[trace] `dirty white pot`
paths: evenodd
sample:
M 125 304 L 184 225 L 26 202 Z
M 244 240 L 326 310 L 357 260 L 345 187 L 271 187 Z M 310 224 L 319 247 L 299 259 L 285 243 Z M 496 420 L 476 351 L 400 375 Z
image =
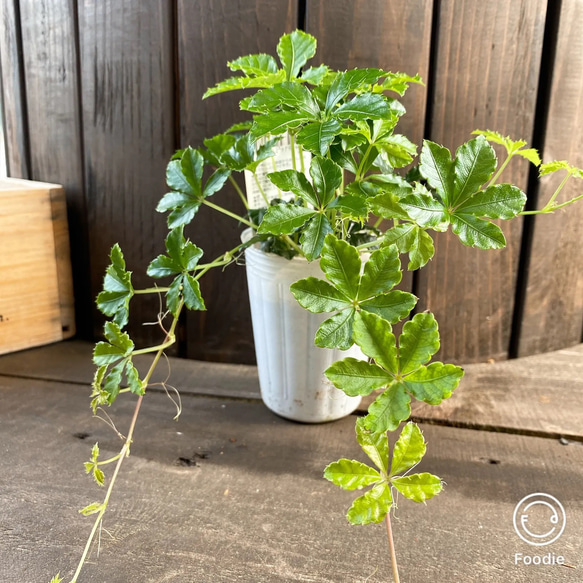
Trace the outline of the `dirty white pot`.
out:
M 364 358 L 359 348 L 355 346 L 346 351 L 317 348 L 314 344 L 315 333 L 320 325 L 331 314 L 312 314 L 299 305 L 289 290 L 290 285 L 300 279 L 311 276 L 325 278 L 317 261 L 309 262 L 303 258 L 297 257 L 289 260 L 277 255 L 263 252 L 255 245 L 245 250 L 246 267 L 255 346 L 262 399 L 267 407 L 280 416 L 297 421 L 312 423 L 331 421 L 346 416 L 355 410 L 361 402 L 361 397 L 349 397 L 333 386 L 323 373 L 333 362 L 346 357 Z M 241 238 L 246 242 L 253 234 L 248 229 Z

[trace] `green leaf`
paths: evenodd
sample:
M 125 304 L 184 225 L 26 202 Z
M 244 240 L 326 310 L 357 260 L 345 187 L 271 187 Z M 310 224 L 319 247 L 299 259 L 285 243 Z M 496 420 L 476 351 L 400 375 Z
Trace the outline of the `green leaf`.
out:
M 469 198 L 456 208 L 456 213 L 469 214 L 479 217 L 484 217 L 492 219 L 510 219 L 518 215 L 523 209 L 526 202 L 526 196 L 518 187 L 508 184 L 500 184 L 489 187 Z
M 455 176 L 454 187 L 454 195 L 451 200 L 451 204 L 456 205 L 461 204 L 482 187 L 491 177 L 496 168 L 496 156 L 494 150 L 483 136 L 479 136 L 463 144 L 457 149 L 454 165 L 454 172 Z
M 338 164 L 342 168 L 354 174 L 358 173 L 358 166 L 355 161 L 353 155 L 349 152 L 345 152 L 340 144 L 330 146 L 330 153 L 332 160 Z
M 217 166 L 221 165 L 221 161 L 223 154 L 235 144 L 236 140 L 234 136 L 223 133 L 224 134 L 219 134 L 211 138 L 205 139 L 203 143 L 212 156 L 214 163 L 213 165 Z M 200 153 L 205 157 L 204 151 Z
M 336 119 L 330 119 L 322 122 L 319 121 L 306 124 L 297 135 L 297 143 L 314 154 L 323 156 L 327 154 L 328 149 L 340 131 L 342 126 Z
M 378 119 L 386 117 L 390 114 L 390 109 L 386 101 L 382 95 L 376 95 L 369 93 L 365 93 L 356 96 L 351 100 L 338 107 L 334 112 L 334 116 L 342 120 L 349 120 L 356 121 L 370 119 Z
M 164 255 L 160 255 L 150 263 L 147 269 L 147 274 L 151 277 L 160 278 L 183 272 L 181 266 L 172 259 Z
M 107 268 L 103 286 L 103 291 L 98 294 L 97 299 L 97 305 L 99 310 L 104 314 L 110 317 L 113 317 L 115 322 L 122 328 L 127 324 L 129 315 L 129 303 L 134 294 L 134 290 L 131 281 L 131 272 L 126 271 L 126 266 L 123 254 L 118 244 L 115 244 L 111 250 L 110 255 L 111 264 Z
M 56 575 L 51 579 L 50 583 L 61 583 L 63 580 L 64 579 L 60 577 L 60 573 L 56 573 L 58 574 Z
M 173 191 L 165 194 L 159 202 L 156 208 L 156 211 L 161 213 L 169 210 L 173 210 L 182 206 L 190 203 L 194 201 L 190 196 L 183 193 Z
M 413 223 L 402 223 L 386 231 L 383 236 L 382 246 L 395 244 L 401 253 L 407 252 L 412 248 L 416 230 L 420 228 Z
M 198 196 L 202 194 L 202 178 L 204 163 L 202 155 L 196 150 L 188 146 L 184 151 L 180 160 L 180 170 L 183 178 L 179 177 L 177 172 L 171 174 L 173 179 L 177 179 L 176 185 L 168 182 L 168 186 L 174 190 L 180 191 L 190 195 Z M 180 188 L 180 184 L 184 182 L 185 179 L 190 187 Z
M 272 74 L 278 71 L 277 63 L 271 55 L 265 54 L 255 54 L 251 55 L 243 56 L 227 63 L 227 66 L 233 71 L 241 71 L 249 76 L 262 76 L 266 74 Z
M 319 85 L 323 80 L 328 73 L 330 69 L 325 65 L 321 65 L 317 67 L 311 67 L 303 71 L 301 77 L 302 80 L 312 85 Z
M 251 99 L 247 105 L 247 109 L 251 111 L 264 112 L 273 111 L 282 106 L 288 109 L 292 109 L 303 113 L 310 119 L 317 120 L 320 113 L 320 109 L 317 103 L 308 89 L 302 85 L 296 82 L 284 82 L 273 87 L 260 91 L 255 95 Z
M 451 158 L 451 154 L 448 149 L 428 140 L 424 140 L 420 158 L 420 165 L 419 170 L 421 174 L 437 192 L 446 206 L 452 204 L 454 193 L 454 163 Z
M 416 192 L 403 198 L 400 202 L 401 207 L 405 209 L 409 217 L 415 221 L 419 226 L 426 227 L 431 227 L 439 229 L 441 224 L 448 224 L 448 218 L 446 214 L 444 206 L 438 201 L 429 195 Z
M 337 239 L 334 235 L 330 234 L 326 236 L 321 255 L 320 265 L 328 280 L 349 298 L 356 299 L 358 295 L 358 289 L 360 278 L 361 261 L 357 249 L 344 241 Z
M 431 405 L 438 405 L 445 399 L 449 398 L 459 383 L 464 374 L 463 368 L 450 364 L 444 364 L 440 362 L 435 362 L 426 367 L 422 366 L 417 370 L 405 377 L 403 381 L 408 392 L 412 394 L 415 398 Z
M 383 433 L 375 434 L 367 430 L 365 426 L 365 418 L 359 417 L 356 423 L 356 430 L 357 440 L 363 450 L 366 454 L 380 470 L 386 474 L 388 473 L 389 448 L 387 434 Z
M 344 458 L 330 464 L 325 468 L 324 475 L 325 478 L 345 490 L 356 490 L 375 483 L 379 481 L 381 477 L 378 471 L 359 461 Z
M 399 371 L 398 367 L 396 341 L 390 323 L 373 313 L 359 312 L 355 319 L 353 332 L 354 340 L 366 356 L 373 359 L 393 375 L 386 374 L 387 379 L 392 380 Z M 375 389 L 388 384 L 386 381 L 383 385 L 378 385 Z
M 388 291 L 400 282 L 402 278 L 402 273 L 400 269 L 400 262 L 398 252 L 396 246 L 390 246 L 374 251 L 364 265 L 363 271 L 358 292 L 358 300 L 365 300 Z
M 391 465 L 390 476 L 401 474 L 419 463 L 425 454 L 426 450 L 426 444 L 422 432 L 416 424 L 409 422 L 404 426 L 398 439 L 394 446 L 393 455 Z
M 403 327 L 403 331 L 399 338 L 399 359 L 400 373 L 403 375 L 410 373 L 428 362 L 431 358 L 439 349 L 439 339 L 438 326 L 434 316 L 430 313 L 419 313 L 414 316 L 413 319 L 405 323 Z
M 407 212 L 401 204 L 399 197 L 395 194 L 388 192 L 380 194 L 369 200 L 369 204 L 372 211 L 379 217 L 387 219 L 409 220 L 409 216 Z
M 506 148 L 507 154 L 510 156 L 517 154 L 532 162 L 534 165 L 539 166 L 541 162 L 539 155 L 536 149 L 533 148 L 525 149 L 526 141 L 522 140 L 513 141 L 510 137 L 503 137 L 500 133 L 487 130 L 476 130 L 471 133 L 473 134 L 482 135 L 490 142 L 502 145 Z
M 342 180 L 342 170 L 336 163 L 329 159 L 317 156 L 312 159 L 310 167 L 310 175 L 312 179 L 314 187 L 319 197 L 321 206 L 324 207 L 333 199 L 336 189 L 340 187 Z
M 396 72 L 398 73 L 384 72 L 382 76 L 386 76 L 382 83 L 374 88 L 375 90 L 382 91 L 388 90 L 396 92 L 401 96 L 403 96 L 407 89 L 410 83 L 425 85 L 419 75 L 415 75 L 414 77 L 408 75 L 404 73 Z
M 541 165 L 539 172 L 539 176 L 542 177 L 561 170 L 565 170 L 571 173 L 575 168 L 565 161 L 560 161 L 556 160 Z
M 331 112 L 333 107 L 337 104 L 350 93 L 376 82 L 383 72 L 380 69 L 368 68 L 366 69 L 354 69 L 349 71 L 338 73 L 331 85 L 326 98 L 325 108 L 327 113 Z
M 97 513 L 101 511 L 103 507 L 103 503 L 96 502 L 91 504 L 80 510 L 79 509 L 79 513 L 83 514 L 84 516 L 88 516 Z
M 246 77 L 240 76 L 227 79 L 216 84 L 214 87 L 207 89 L 202 98 L 205 99 L 211 96 L 225 92 L 241 89 L 254 88 L 265 88 L 270 87 L 285 80 L 285 71 L 280 70 L 275 73 L 267 74 L 255 77 Z
M 353 309 L 349 309 L 341 311 L 323 322 L 317 331 L 315 337 L 315 345 L 322 348 L 338 348 L 342 350 L 346 350 L 352 346 L 352 332 L 355 310 Z
M 105 336 L 109 342 L 100 342 L 95 345 L 93 356 L 93 362 L 98 366 L 108 365 L 116 362 L 121 359 L 130 355 L 134 348 L 134 344 L 127 333 L 122 332 L 119 326 L 114 322 L 106 322 L 104 328 Z
M 167 220 L 168 228 L 171 229 L 190 223 L 196 214 L 201 205 L 201 201 L 192 199 L 189 203 L 177 208 L 170 213 Z
M 327 207 L 327 209 L 335 209 L 339 211 L 344 215 L 347 216 L 356 221 L 366 221 L 368 214 L 368 210 L 365 201 L 358 196 L 350 195 L 340 195 L 333 200 Z
M 421 473 L 391 479 L 391 484 L 405 497 L 416 502 L 420 503 L 430 499 L 441 492 L 443 488 L 443 484 L 440 478 L 428 473 Z
M 276 235 L 289 234 L 305 224 L 307 220 L 316 214 L 314 210 L 289 204 L 278 204 L 269 207 L 257 231 L 259 234 L 268 233 Z
M 475 247 L 482 249 L 498 249 L 506 246 L 506 240 L 500 228 L 491 222 L 480 219 L 472 215 L 458 212 L 451 216 L 451 223 L 453 232 L 458 235 L 461 241 L 465 245 Z
M 417 147 L 409 139 L 402 135 L 398 134 L 385 137 L 376 143 L 376 147 L 380 149 L 384 158 L 389 165 L 394 168 L 400 168 L 410 164 L 417 153 Z
M 302 234 L 300 240 L 302 250 L 307 260 L 311 261 L 319 257 L 324 244 L 325 237 L 329 234 L 334 232 L 325 214 L 321 213 L 317 213 L 309 222 Z
M 111 368 L 105 379 L 103 389 L 108 395 L 108 404 L 110 405 L 114 402 L 118 395 L 121 387 L 122 376 L 124 371 L 126 360 L 122 358 L 115 366 Z
M 373 391 L 387 385 L 393 381 L 394 377 L 378 366 L 367 362 L 349 357 L 332 364 L 325 372 L 326 377 L 339 389 L 349 396 L 368 395 Z
M 182 284 L 183 276 L 179 275 L 172 282 L 166 295 L 166 301 L 168 310 L 171 312 L 173 316 L 176 316 L 177 314 L 180 303 L 182 288 Z
M 203 298 L 202 298 L 198 281 L 193 278 L 190 274 L 183 275 L 182 284 L 183 288 L 182 290 L 185 306 L 190 310 L 206 310 L 205 304 Z
M 344 309 L 352 305 L 343 294 L 329 283 L 320 279 L 313 277 L 309 277 L 298 281 L 291 285 L 290 290 L 294 297 L 303 308 L 315 313 L 330 312 Z
M 311 121 L 311 116 L 299 111 L 283 111 L 279 112 L 275 112 L 262 114 L 254 117 L 254 122 L 250 134 L 253 139 L 257 139 L 267 134 L 276 135 L 280 134 L 286 131 L 290 128 L 294 128 L 306 122 Z
M 394 431 L 402 421 L 408 419 L 411 413 L 410 402 L 410 397 L 407 393 L 403 384 L 399 382 L 395 382 L 383 392 L 377 398 L 369 407 L 369 413 L 365 418 L 365 427 L 375 433 L 390 431 Z
M 226 181 L 229 177 L 231 173 L 230 169 L 226 168 L 219 168 L 210 176 L 203 190 L 203 195 L 205 198 L 210 196 L 220 190 L 224 185 Z
M 254 165 L 255 161 L 255 145 L 250 134 L 248 133 L 236 139 L 235 144 L 224 153 L 222 157 L 223 163 L 230 169 L 236 171 L 241 171 L 247 168 L 248 169 Z
M 419 227 L 415 226 L 413 239 L 409 252 L 409 256 L 410 260 L 408 266 L 408 271 L 412 271 L 422 268 L 433 256 L 435 252 L 432 238 L 427 232 Z
M 379 316 L 392 324 L 394 324 L 407 317 L 417 302 L 417 298 L 411 293 L 395 290 L 360 303 L 361 309 Z
M 186 194 L 190 197 L 196 196 L 194 188 L 182 171 L 181 160 L 173 160 L 168 163 L 166 174 L 166 180 L 167 184 L 172 190 Z
M 95 481 L 98 485 L 103 487 L 104 485 L 104 481 L 105 477 L 103 471 L 97 467 L 94 467 L 93 472 L 93 476 Z
M 347 514 L 347 518 L 350 523 L 356 525 L 361 525 L 373 523 L 379 523 L 383 521 L 392 506 L 392 498 L 390 488 L 385 482 L 376 486 L 361 496 L 355 499 Z
M 297 196 L 316 207 L 320 207 L 320 202 L 316 196 L 312 186 L 303 173 L 291 169 L 270 173 L 267 175 L 271 182 L 281 190 L 285 192 L 292 192 Z
M 316 39 L 312 36 L 300 30 L 297 30 L 289 34 L 286 34 L 281 37 L 277 46 L 277 53 L 284 69 L 288 81 L 298 76 L 300 69 L 304 66 L 307 61 L 313 57 L 316 51 Z
M 138 395 L 142 395 L 146 393 L 143 385 L 140 380 L 138 371 L 135 367 L 130 360 L 128 360 L 126 366 L 125 370 L 127 382 L 131 392 Z

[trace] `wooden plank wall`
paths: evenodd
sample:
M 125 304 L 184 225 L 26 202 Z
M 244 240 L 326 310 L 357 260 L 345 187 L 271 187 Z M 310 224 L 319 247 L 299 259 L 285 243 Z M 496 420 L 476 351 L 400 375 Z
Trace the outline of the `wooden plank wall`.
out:
M 140 274 L 152 258 L 164 249 L 165 219 L 153 210 L 164 191 L 164 168 L 174 148 L 200 144 L 202 140 L 245 118 L 236 105 L 239 95 L 227 94 L 201 102 L 203 90 L 229 75 L 226 61 L 251 52 L 273 53 L 278 37 L 300 25 L 318 38 L 319 49 L 315 60 L 339 69 L 371 65 L 423 75 L 426 87 L 412 87 L 404 100 L 409 112 L 401 123 L 403 131 L 419 144 L 424 136 L 455 148 L 478 126 L 526 139 L 545 134 L 544 158 L 567 158 L 580 166 L 583 120 L 578 114 L 583 93 L 578 75 L 583 47 L 577 33 L 583 23 L 583 14 L 577 0 L 562 0 L 557 39 L 545 35 L 548 12 L 559 5 L 542 0 L 491 1 L 454 0 L 214 0 L 125 0 L 121 3 L 110 0 L 5 0 L 0 6 L 0 54 L 8 162 L 11 175 L 64 183 L 67 189 L 77 301 L 77 324 L 84 338 L 99 334 L 102 320 L 91 305 L 100 288 L 110 246 L 119 240 L 138 286 L 148 283 Z M 582 207 L 575 212 L 535 218 L 530 259 L 518 270 L 523 231 L 520 220 L 505 230 L 509 245 L 506 250 L 485 252 L 467 249 L 446 235 L 437 237 L 437 255 L 429 267 L 403 284 L 423 299 L 419 307 L 432 309 L 440 322 L 443 358 L 466 362 L 507 357 L 510 349 L 522 355 L 553 349 L 580 341 L 583 326 Z M 251 363 L 254 357 L 244 269 L 232 267 L 224 273 L 212 272 L 202 281 L 208 312 L 187 315 L 181 327 L 182 355 L 206 360 Z M 187 233 L 211 259 L 237 244 L 240 230 L 233 220 L 204 211 Z M 154 296 L 135 303 L 130 329 L 141 345 L 159 336 L 153 328 L 140 325 L 157 312 L 158 300 Z M 524 287 L 523 320 L 515 323 L 515 347 L 510 346 L 516 291 Z M 543 117 L 537 109 L 539 85 L 552 83 L 550 105 Z M 527 166 L 518 162 L 506 177 L 527 187 Z M 227 189 L 218 196 L 241 212 L 235 192 Z M 538 198 L 544 202 L 553 186 L 544 184 Z M 551 74 L 541 79 L 541 63 L 547 62 Z

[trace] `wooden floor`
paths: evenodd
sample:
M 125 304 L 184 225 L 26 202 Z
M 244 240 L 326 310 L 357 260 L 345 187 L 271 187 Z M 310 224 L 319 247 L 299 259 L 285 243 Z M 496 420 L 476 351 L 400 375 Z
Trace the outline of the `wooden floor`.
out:
M 101 534 L 100 554 L 95 547 L 80 583 L 347 582 L 388 583 L 391 579 L 384 526 L 352 527 L 343 516 L 356 494 L 333 487 L 320 476 L 325 465 L 341 456 L 363 459 L 354 439 L 354 416 L 326 425 L 300 425 L 274 416 L 260 403 L 256 370 L 248 366 L 210 364 L 171 359 L 172 382 L 182 393 L 182 416 L 174 422 L 175 407 L 163 392 L 152 390 L 144 402 L 130 458 L 124 464 Z M 465 380 L 451 400 L 438 408 L 419 406 L 413 411 L 429 442 L 428 453 L 419 470 L 437 473 L 447 484 L 444 492 L 424 506 L 401 499 L 393 522 L 402 583 L 583 582 L 583 344 L 579 347 L 516 361 L 468 366 Z M 68 583 L 92 523 L 76 511 L 104 495 L 82 470 L 92 444 L 98 441 L 103 456 L 114 455 L 121 446 L 113 430 L 89 411 L 90 345 L 80 342 L 68 342 L 0 357 L 0 582 L 47 583 L 59 570 Z M 514 508 L 523 497 L 534 492 L 547 492 L 562 502 L 568 520 L 559 540 L 546 547 L 529 546 L 516 535 L 512 523 Z M 567 565 L 515 565 L 515 554 L 563 556 Z M 125 433 L 133 409 L 131 396 L 123 396 L 115 407 L 113 421 Z

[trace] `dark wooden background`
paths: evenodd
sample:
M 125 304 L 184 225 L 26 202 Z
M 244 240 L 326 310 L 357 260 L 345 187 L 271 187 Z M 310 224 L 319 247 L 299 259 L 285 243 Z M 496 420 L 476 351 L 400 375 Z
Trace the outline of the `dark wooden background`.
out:
M 162 249 L 166 230 L 164 217 L 153 210 L 164 191 L 164 169 L 174 149 L 201 141 L 244 117 L 236 105 L 240 95 L 226 94 L 201 102 L 203 90 L 229 75 L 225 61 L 253 52 L 274 53 L 279 35 L 300 27 L 319 38 L 315 65 L 324 62 L 338 70 L 367 65 L 422 74 L 426 87 L 413 87 L 404 100 L 408 110 L 402 129 L 419 144 L 425 136 L 455 149 L 475 128 L 487 128 L 528 140 L 542 151 L 544 160 L 564 159 L 583 167 L 583 5 L 578 0 L 489 0 L 193 0 L 2 0 L 0 26 L 2 91 L 9 175 L 64 184 L 68 197 L 79 336 L 86 338 L 99 337 L 102 323 L 91 299 L 99 292 L 110 246 L 119 240 L 137 286 L 147 284 L 143 269 Z M 463 363 L 520 356 L 567 347 L 583 340 L 583 205 L 553 215 L 519 220 L 505 226 L 508 248 L 489 252 L 467 249 L 447 234 L 436 238 L 437 255 L 425 270 L 406 279 L 405 285 L 421 298 L 421 306 L 435 312 L 441 327 L 443 357 Z M 254 359 L 244 268 L 234 267 L 209 273 L 202 285 L 209 311 L 187 315 L 181 324 L 178 354 L 197 359 L 251 363 Z M 237 244 L 240 231 L 232 220 L 204 210 L 187 234 L 204 250 L 209 260 Z M 157 298 L 136 299 L 130 326 L 139 343 L 150 343 L 158 335 L 154 327 L 141 325 L 157 312 Z M 530 209 L 547 201 L 556 183 L 547 179 L 539 188 L 526 164 L 517 163 L 511 177 L 528 191 Z M 235 193 L 227 188 L 219 196 L 236 211 L 243 211 Z M 570 194 L 583 191 L 583 185 L 572 185 Z

